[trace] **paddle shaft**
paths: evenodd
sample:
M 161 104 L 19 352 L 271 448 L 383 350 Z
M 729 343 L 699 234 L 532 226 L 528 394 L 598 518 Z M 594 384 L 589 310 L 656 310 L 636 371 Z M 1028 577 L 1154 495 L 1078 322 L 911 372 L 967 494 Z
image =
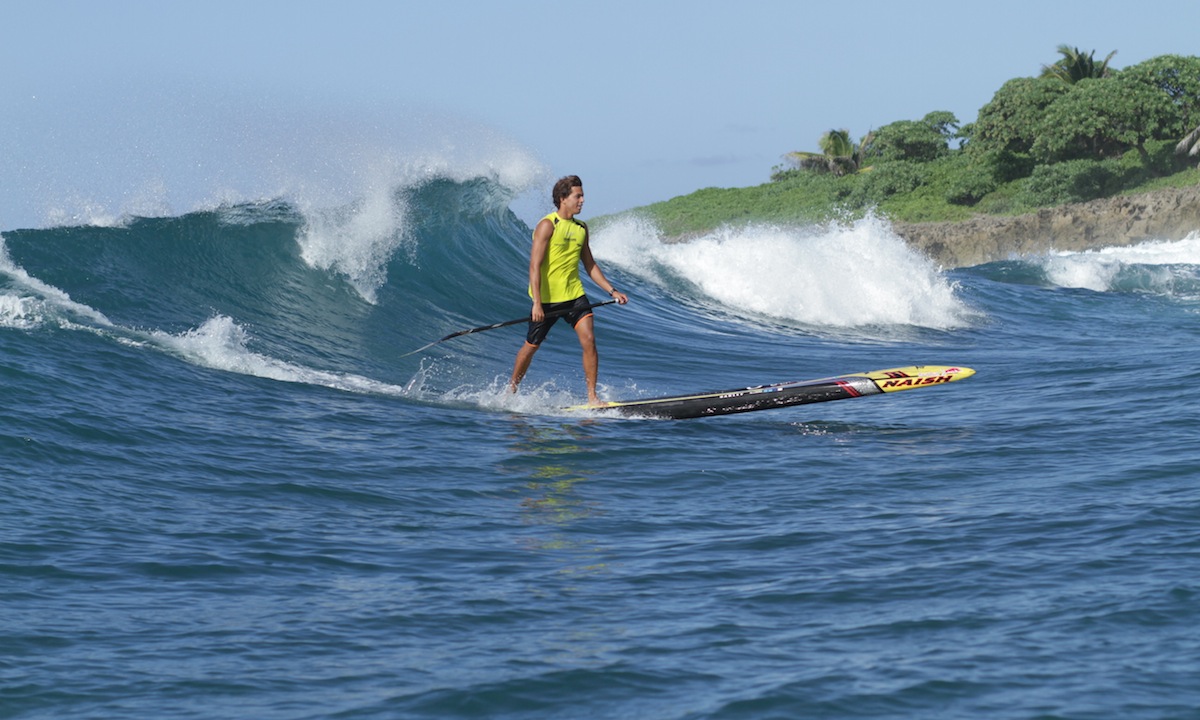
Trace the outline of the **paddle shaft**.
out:
M 399 357 L 405 357 L 422 351 L 447 340 L 464 335 L 485 331 L 531 321 L 531 316 L 525 317 L 454 332 Z M 545 314 L 546 318 L 557 317 L 581 310 L 573 307 L 551 312 Z M 589 304 L 582 310 L 590 309 L 618 302 L 614 299 Z

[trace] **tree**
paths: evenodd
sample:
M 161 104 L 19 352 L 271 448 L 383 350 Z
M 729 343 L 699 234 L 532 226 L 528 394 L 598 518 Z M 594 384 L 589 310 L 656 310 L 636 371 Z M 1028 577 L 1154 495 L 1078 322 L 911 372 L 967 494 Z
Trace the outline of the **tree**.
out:
M 1031 152 L 1037 137 L 1038 126 L 1047 107 L 1073 87 L 1053 78 L 1013 78 L 1005 83 L 979 112 L 976 122 L 971 124 L 965 150 L 972 157 L 973 165 L 1000 183 L 1028 176 L 1035 164 Z
M 870 145 L 873 135 L 869 133 L 859 144 L 851 142 L 848 129 L 832 130 L 822 135 L 818 143 L 821 153 L 798 151 L 788 153 L 785 157 L 802 169 L 806 169 L 822 172 L 829 172 L 837 176 L 852 174 L 863 170 L 864 148 Z
M 1149 160 L 1147 141 L 1178 137 L 1178 112 L 1166 94 L 1143 83 L 1126 81 L 1120 76 L 1109 78 L 1080 80 L 1065 94 L 1048 106 L 1036 128 L 1037 137 L 1032 147 L 1033 155 L 1044 162 L 1058 162 L 1071 159 L 1102 159 L 1118 156 L 1135 148 L 1145 161 Z
M 996 153 L 1029 153 L 1037 136 L 1037 127 L 1047 107 L 1070 90 L 1070 86 L 1052 79 L 1027 77 L 1009 80 L 996 92 L 991 100 L 980 110 L 977 120 L 974 124 L 969 149 L 973 152 L 981 154 Z
M 1153 58 L 1121 71 L 1122 80 L 1140 82 L 1165 93 L 1179 113 L 1179 124 L 1176 136 L 1190 128 L 1195 128 L 1182 139 L 1175 148 L 1176 154 L 1194 157 L 1200 154 L 1200 108 L 1200 57 L 1172 55 L 1164 55 Z
M 920 162 L 928 162 L 949 153 L 949 141 L 957 135 L 958 119 L 949 111 L 936 111 L 928 114 L 920 121 L 898 121 L 885 126 L 876 131 L 864 154 L 887 161 L 906 160 Z
M 934 111 L 929 113 L 920 121 L 932 128 L 948 142 L 958 136 L 959 126 L 959 122 L 956 116 L 950 111 Z
M 1121 80 L 1141 82 L 1165 93 L 1178 109 L 1185 127 L 1190 128 L 1200 123 L 1200 57 L 1172 55 L 1163 55 L 1148 60 L 1120 71 Z
M 1098 66 L 1094 60 L 1094 49 L 1085 56 L 1081 50 L 1064 44 L 1058 46 L 1057 51 L 1062 57 L 1056 63 L 1042 66 L 1042 77 L 1056 78 L 1070 85 L 1084 79 L 1106 78 L 1112 75 L 1107 64 L 1116 53 L 1115 49 Z

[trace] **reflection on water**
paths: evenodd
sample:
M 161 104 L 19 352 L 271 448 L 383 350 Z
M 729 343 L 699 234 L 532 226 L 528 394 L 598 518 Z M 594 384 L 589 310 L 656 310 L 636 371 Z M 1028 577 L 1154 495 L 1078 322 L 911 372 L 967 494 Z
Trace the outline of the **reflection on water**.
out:
M 521 505 L 530 511 L 531 518 L 527 518 L 526 522 L 561 524 L 589 516 L 591 512 L 590 504 L 573 491 L 576 484 L 586 479 L 566 465 L 547 465 L 537 469 L 525 487 L 531 496 L 521 499 Z
M 517 540 L 520 545 L 532 551 L 561 553 L 570 558 L 569 564 L 561 569 L 562 573 L 591 573 L 606 567 L 606 563 L 595 561 L 604 548 L 597 544 L 594 535 L 579 531 L 576 526 L 581 522 L 602 512 L 599 502 L 587 495 L 588 480 L 594 474 L 587 467 L 587 459 L 596 451 L 588 446 L 588 423 L 538 425 L 526 417 L 513 416 L 512 423 L 511 455 L 502 462 L 503 471 L 521 479 L 511 490 L 518 495 L 523 525 L 531 529 Z

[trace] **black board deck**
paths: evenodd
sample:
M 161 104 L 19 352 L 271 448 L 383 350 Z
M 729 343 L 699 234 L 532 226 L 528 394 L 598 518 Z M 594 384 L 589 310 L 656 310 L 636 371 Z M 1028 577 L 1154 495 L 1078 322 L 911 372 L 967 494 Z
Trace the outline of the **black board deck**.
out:
M 568 409 L 573 411 L 584 410 L 612 411 L 627 416 L 678 419 L 706 417 L 788 407 L 798 405 L 861 397 L 904 390 L 941 385 L 967 378 L 974 374 L 974 369 L 958 366 L 910 366 L 877 371 L 854 373 L 821 379 L 770 384 L 723 391 L 637 400 L 609 402 L 601 406 L 576 406 Z

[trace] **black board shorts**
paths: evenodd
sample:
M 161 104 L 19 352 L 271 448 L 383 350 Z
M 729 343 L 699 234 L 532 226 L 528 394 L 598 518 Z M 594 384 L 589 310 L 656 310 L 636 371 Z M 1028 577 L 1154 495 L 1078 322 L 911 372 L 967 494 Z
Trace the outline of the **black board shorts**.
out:
M 544 304 L 543 309 L 546 315 L 545 319 L 540 322 L 529 321 L 526 342 L 532 345 L 539 346 L 545 339 L 550 329 L 558 319 L 565 319 L 573 328 L 583 318 L 593 315 L 590 302 L 586 294 L 571 301 Z

